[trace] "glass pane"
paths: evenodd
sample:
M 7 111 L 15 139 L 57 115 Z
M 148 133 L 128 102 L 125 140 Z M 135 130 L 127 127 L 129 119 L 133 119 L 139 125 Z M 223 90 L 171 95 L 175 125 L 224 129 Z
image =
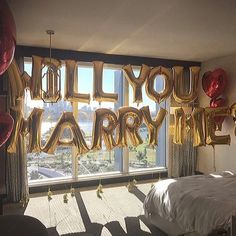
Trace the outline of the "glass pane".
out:
M 29 181 L 52 178 L 62 178 L 72 176 L 72 147 L 58 147 L 56 150 L 54 155 L 50 155 L 43 152 L 37 153 L 27 153 L 27 169 L 28 177 Z M 62 114 L 63 111 L 67 111 L 72 112 L 72 107 L 70 103 L 62 100 L 55 103 L 45 103 L 41 100 L 39 101 L 31 100 L 30 93 L 28 90 L 25 93 L 25 106 L 24 108 L 25 118 L 28 118 L 34 107 L 40 108 L 44 109 L 41 131 L 41 140 L 42 146 L 44 146 L 57 122 Z M 32 63 L 25 62 L 25 71 L 31 76 Z M 71 139 L 71 132 L 69 129 L 65 129 L 63 133 L 61 138 L 66 138 Z M 65 68 L 66 67 L 62 66 L 61 72 L 62 86 L 65 81 Z M 29 135 L 28 135 L 26 136 L 27 140 Z M 28 140 L 26 141 L 28 145 Z M 63 89 L 62 92 L 63 95 Z
M 114 103 L 110 102 L 102 102 L 100 105 L 97 101 L 92 101 L 93 81 L 93 69 L 90 65 L 90 67 L 79 66 L 78 71 L 78 91 L 81 93 L 91 93 L 91 101 L 89 105 L 79 103 L 78 108 L 78 120 L 80 128 L 82 129 L 87 143 L 90 148 L 92 144 L 92 134 L 94 117 L 94 113 L 96 109 L 101 108 L 106 108 L 110 109 L 114 112 Z M 107 151 L 103 142 L 102 146 L 102 150 L 96 151 L 91 151 L 86 154 L 79 157 L 79 161 L 78 165 L 79 171 L 79 175 L 87 175 L 103 173 L 118 171 L 120 170 L 121 157 L 117 156 L 115 150 Z M 104 69 L 103 74 L 103 91 L 105 92 L 114 93 L 114 78 L 115 70 L 111 69 Z
M 143 143 L 135 148 L 130 142 L 129 148 L 128 146 L 129 152 L 129 170 L 132 171 L 141 170 L 141 169 L 158 167 L 160 162 L 158 158 L 163 158 L 163 156 L 159 157 L 158 154 L 159 153 L 157 149 L 163 148 L 163 145 L 157 147 L 153 147 L 149 146 L 148 141 L 149 136 L 147 127 L 145 123 L 143 123 L 140 128 L 139 131 L 141 137 L 143 141 Z M 143 102 L 138 105 L 133 100 L 133 90 L 131 86 L 129 84 L 129 106 L 134 107 L 139 109 L 143 107 L 144 106 L 149 106 L 150 112 L 153 120 L 155 118 L 159 109 L 159 105 L 149 98 L 146 93 L 145 88 L 145 83 L 142 89 L 142 96 Z M 160 92 L 163 88 L 163 84 L 164 84 L 162 79 L 157 79 L 155 85 L 156 83 L 156 89 L 157 87 Z M 165 139 L 165 132 L 159 132 L 159 136 L 158 141 L 160 141 L 160 139 Z M 133 71 L 136 77 L 140 76 L 139 75 L 139 71 L 141 71 L 137 69 Z M 160 155 L 163 155 L 163 151 L 162 154 Z M 163 104 L 160 105 L 163 106 Z

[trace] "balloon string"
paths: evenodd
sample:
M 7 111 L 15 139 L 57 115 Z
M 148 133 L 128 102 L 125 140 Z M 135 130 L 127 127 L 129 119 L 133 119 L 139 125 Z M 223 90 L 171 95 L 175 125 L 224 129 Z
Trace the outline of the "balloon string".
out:
M 52 227 L 51 220 L 51 212 L 50 201 L 48 201 L 49 207 L 49 217 L 50 223 L 50 227 Z
M 215 173 L 216 171 L 216 166 L 215 153 L 215 147 L 213 144 L 213 169 Z
M 51 32 L 50 34 L 50 67 L 51 65 Z

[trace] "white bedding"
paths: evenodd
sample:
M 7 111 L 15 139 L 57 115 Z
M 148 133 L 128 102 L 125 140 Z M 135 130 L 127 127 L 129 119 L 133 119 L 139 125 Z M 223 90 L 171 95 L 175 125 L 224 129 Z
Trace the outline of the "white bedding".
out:
M 232 215 L 236 215 L 236 174 L 228 172 L 223 172 L 222 174 L 208 175 L 209 176 L 199 175 L 175 179 L 168 179 L 157 182 L 148 194 L 145 200 L 144 205 L 145 214 L 148 216 L 152 214 L 158 214 L 162 217 L 172 222 L 176 222 L 184 231 L 189 232 L 195 231 L 201 234 L 206 235 L 215 229 L 222 228 L 227 229 L 229 228 Z

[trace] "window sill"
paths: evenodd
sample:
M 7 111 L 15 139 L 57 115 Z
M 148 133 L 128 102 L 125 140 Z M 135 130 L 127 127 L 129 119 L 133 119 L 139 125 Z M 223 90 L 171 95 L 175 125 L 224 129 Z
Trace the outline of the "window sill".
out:
M 97 186 L 101 180 L 102 185 L 110 184 L 121 183 L 127 182 L 135 178 L 137 181 L 144 180 L 152 179 L 156 179 L 160 177 L 167 177 L 167 168 L 161 167 L 157 168 L 135 170 L 128 173 L 114 172 L 98 174 L 82 176 L 78 176 L 77 178 L 67 177 L 69 178 L 52 179 L 42 180 L 29 183 L 29 187 L 30 193 L 47 192 L 49 187 L 53 191 L 57 190 L 68 189 L 72 187 L 76 188 L 85 187 L 90 187 Z

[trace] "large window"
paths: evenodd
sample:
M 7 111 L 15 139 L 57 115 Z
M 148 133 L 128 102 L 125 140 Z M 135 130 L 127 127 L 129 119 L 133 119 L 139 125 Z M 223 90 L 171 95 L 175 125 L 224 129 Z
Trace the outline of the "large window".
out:
M 138 170 L 143 171 L 150 169 L 165 167 L 166 131 L 165 133 L 166 124 L 164 123 L 159 133 L 159 144 L 157 148 L 149 147 L 148 142 L 148 133 L 146 125 L 143 123 L 139 131 L 144 143 L 136 148 L 130 145 L 126 148 L 118 148 L 108 151 L 104 145 L 100 151 L 91 151 L 78 157 L 73 147 L 58 147 L 54 155 L 50 155 L 43 152 L 37 153 L 27 153 L 28 178 L 31 183 L 38 181 L 53 179 L 77 178 L 77 176 L 83 176 L 88 178 L 92 175 L 97 175 L 107 173 L 112 174 L 136 171 Z M 123 75 L 121 68 L 108 67 L 104 67 L 103 76 L 103 91 L 118 94 L 119 99 L 117 103 L 105 102 L 99 103 L 91 100 L 90 104 L 80 103 L 71 103 L 63 99 L 55 103 L 45 103 L 42 101 L 35 101 L 31 100 L 29 90 L 25 94 L 25 119 L 29 116 L 34 107 L 43 108 L 44 110 L 41 132 L 42 132 L 42 145 L 46 144 L 45 143 L 60 117 L 63 111 L 68 111 L 72 112 L 80 127 L 88 147 L 91 147 L 94 116 L 95 110 L 99 108 L 108 108 L 115 112 L 122 106 L 130 106 L 139 108 L 148 105 L 153 119 L 156 115 L 160 106 L 166 107 L 165 103 L 158 105 L 147 97 L 145 90 L 143 90 L 143 102 L 138 107 L 133 102 L 133 92 Z M 93 72 L 92 63 L 78 66 L 78 93 L 90 93 L 92 99 L 93 83 Z M 62 97 L 64 94 L 65 72 L 65 66 L 61 68 L 62 82 Z M 25 71 L 31 76 L 32 63 L 26 60 L 25 65 Z M 64 130 L 62 138 L 72 138 L 70 128 Z M 156 87 L 159 90 L 163 86 L 161 80 L 157 80 Z M 138 75 L 139 69 L 133 72 Z
M 43 152 L 37 153 L 27 153 L 27 163 L 28 177 L 29 181 L 52 178 L 57 178 L 72 177 L 72 147 L 58 147 L 55 152 L 55 155 L 50 155 Z M 41 141 L 43 146 L 45 143 L 60 117 L 63 111 L 72 111 L 72 105 L 68 102 L 62 100 L 56 103 L 44 103 L 43 101 L 39 101 L 31 100 L 30 93 L 27 89 L 25 95 L 25 118 L 28 118 L 34 107 L 45 109 L 44 110 L 41 129 L 42 137 Z M 30 76 L 31 74 L 32 64 L 25 62 L 25 70 Z M 62 138 L 70 138 L 71 132 L 66 128 L 63 133 Z M 65 74 L 65 67 L 63 66 L 60 73 Z M 62 87 L 64 83 L 64 76 L 62 78 Z
M 122 161 L 120 156 L 115 149 L 110 151 L 106 150 L 106 148 L 103 144 L 102 150 L 98 151 L 91 151 L 84 155 L 78 157 L 78 175 L 90 175 L 102 173 L 122 171 Z M 78 104 L 78 119 L 79 125 L 84 132 L 85 138 L 90 147 L 92 143 L 92 134 L 94 115 L 95 110 L 99 108 L 107 108 L 116 111 L 117 107 L 115 108 L 114 103 L 108 102 L 103 102 L 99 103 L 95 101 L 91 101 L 89 105 L 83 104 Z M 93 68 L 90 66 L 86 67 L 80 66 L 78 68 L 78 91 L 81 93 L 88 93 L 92 94 L 93 86 Z M 119 92 L 115 84 L 115 74 L 117 70 L 105 68 L 103 74 L 103 90 L 110 93 Z M 86 83 L 83 82 L 86 81 Z
M 148 130 L 146 124 L 144 123 L 141 125 L 140 132 L 143 142 L 140 146 L 134 147 L 131 144 L 129 147 L 129 170 L 132 171 L 147 169 L 148 168 L 163 167 L 166 165 L 165 160 L 166 152 L 165 154 L 166 148 L 166 120 L 162 126 L 159 132 L 158 143 L 159 141 L 158 147 L 153 147 L 148 144 Z M 145 91 L 145 86 L 143 86 L 142 91 L 142 96 L 143 102 L 138 105 L 133 102 L 133 89 L 129 84 L 129 106 L 133 107 L 140 108 L 144 106 L 149 106 L 150 112 L 153 120 L 157 114 L 160 107 L 166 108 L 166 102 L 162 102 L 161 104 L 156 103 L 148 97 Z M 158 78 L 155 83 L 157 91 L 162 91 L 164 84 L 162 78 Z M 134 72 L 135 76 L 138 77 L 140 69 L 136 69 Z

